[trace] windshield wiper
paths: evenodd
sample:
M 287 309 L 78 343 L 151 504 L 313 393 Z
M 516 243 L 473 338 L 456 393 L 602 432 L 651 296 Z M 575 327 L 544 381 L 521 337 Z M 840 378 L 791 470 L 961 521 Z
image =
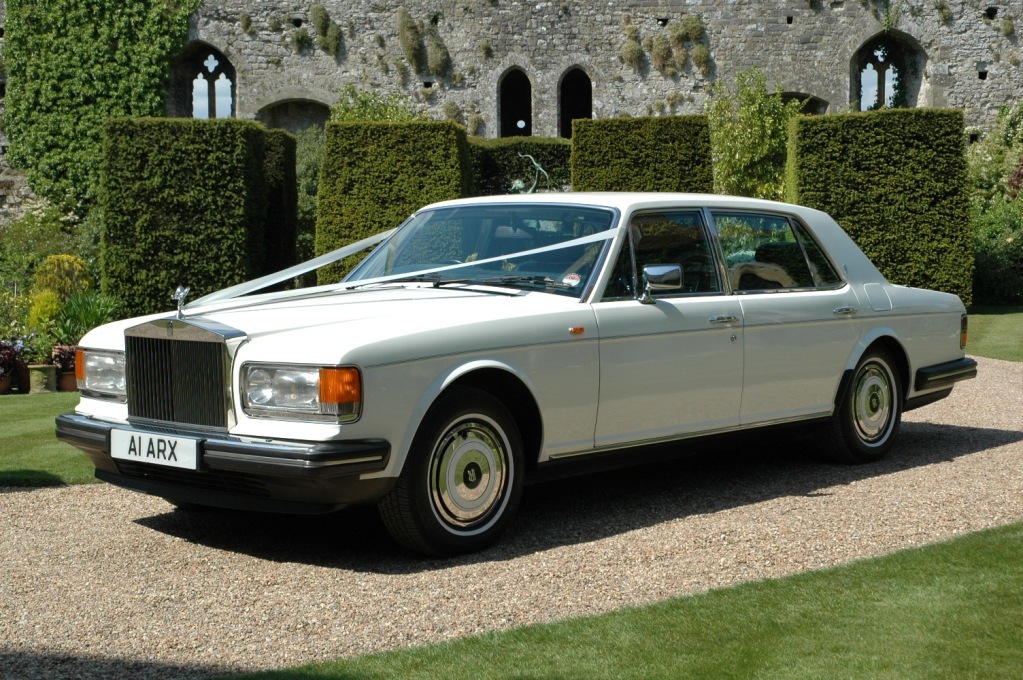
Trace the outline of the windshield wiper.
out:
M 476 283 L 487 285 L 518 287 L 523 285 L 540 288 L 572 289 L 574 286 L 556 281 L 548 276 L 538 275 L 529 276 L 513 275 L 504 276 L 484 279 L 473 281 Z
M 358 288 L 363 286 L 372 285 L 378 285 L 394 283 L 402 283 L 417 282 L 432 283 L 433 287 L 437 288 L 444 285 L 464 284 L 469 282 L 471 279 L 465 279 L 445 278 L 438 274 L 432 273 L 427 274 L 418 274 L 383 280 L 355 284 L 347 287 L 350 289 Z

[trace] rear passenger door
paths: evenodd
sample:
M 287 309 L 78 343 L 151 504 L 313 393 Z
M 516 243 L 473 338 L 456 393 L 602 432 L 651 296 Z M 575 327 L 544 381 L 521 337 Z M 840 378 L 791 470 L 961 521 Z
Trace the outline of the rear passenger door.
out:
M 724 255 L 729 286 L 741 306 L 744 329 L 744 372 L 740 416 L 740 424 L 776 422 L 831 413 L 840 377 L 859 335 L 858 299 L 805 227 L 789 215 L 757 212 L 716 210 L 710 212 Z
M 600 332 L 600 388 L 595 440 L 598 447 L 669 438 L 684 433 L 730 428 L 737 425 L 742 384 L 742 321 L 738 298 L 727 295 L 713 240 L 709 236 L 703 213 L 698 210 L 667 210 L 637 214 L 630 222 L 630 238 L 622 248 L 602 299 L 593 305 Z M 683 273 L 681 289 L 654 291 L 648 304 L 637 299 L 644 265 L 680 264 Z

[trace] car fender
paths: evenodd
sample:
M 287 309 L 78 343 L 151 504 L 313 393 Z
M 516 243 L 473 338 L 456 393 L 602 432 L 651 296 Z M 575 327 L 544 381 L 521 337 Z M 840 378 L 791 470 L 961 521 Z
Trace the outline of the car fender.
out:
M 433 380 L 420 395 L 408 420 L 409 425 L 398 448 L 392 454 L 394 463 L 392 467 L 394 476 L 399 474 L 409 453 L 413 440 L 426 418 L 428 411 L 442 393 L 460 380 L 477 371 L 494 369 L 503 371 L 513 376 L 525 386 L 536 403 L 540 403 L 535 386 L 526 373 L 509 363 L 495 359 L 477 359 L 450 366 Z

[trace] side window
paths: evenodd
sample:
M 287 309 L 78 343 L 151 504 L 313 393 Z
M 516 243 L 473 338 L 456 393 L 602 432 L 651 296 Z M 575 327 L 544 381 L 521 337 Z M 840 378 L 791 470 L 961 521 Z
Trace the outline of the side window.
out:
M 799 223 L 795 224 L 797 234 L 807 256 L 813 276 L 817 286 L 822 288 L 836 286 L 842 283 L 842 280 L 815 240 L 807 232 Z
M 780 216 L 764 214 L 713 212 L 714 220 L 721 242 L 731 288 L 737 292 L 752 292 L 815 287 L 815 281 L 801 246 L 788 219 Z
M 603 299 L 634 298 L 637 285 L 641 286 L 642 269 L 648 265 L 681 265 L 683 278 L 681 290 L 661 291 L 654 296 L 665 297 L 692 294 L 721 292 L 722 287 L 718 277 L 714 256 L 707 238 L 700 212 L 667 212 L 645 213 L 635 216 L 630 224 L 632 249 L 627 243 L 621 250 Z M 633 249 L 635 257 L 635 269 L 633 269 Z

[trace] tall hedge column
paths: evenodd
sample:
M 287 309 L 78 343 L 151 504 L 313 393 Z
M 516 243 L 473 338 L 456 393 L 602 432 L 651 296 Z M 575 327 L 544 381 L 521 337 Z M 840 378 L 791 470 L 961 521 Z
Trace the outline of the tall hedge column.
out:
M 317 204 L 316 254 L 320 255 L 397 226 L 415 210 L 429 203 L 468 195 L 471 183 L 467 143 L 464 130 L 451 122 L 331 122 L 326 127 L 326 137 Z M 353 264 L 354 258 L 319 269 L 318 279 L 321 284 L 339 281 Z
M 973 248 L 967 187 L 963 112 L 959 111 L 899 109 L 858 114 L 801 117 L 794 119 L 790 130 L 787 185 L 788 200 L 830 213 L 892 283 L 930 288 L 958 294 L 968 306 L 972 299 Z
M 294 137 L 275 134 L 268 145 L 268 132 L 258 123 L 234 120 L 205 121 L 188 119 L 119 119 L 107 123 L 99 193 L 104 223 L 101 265 L 103 290 L 121 299 L 130 315 L 145 314 L 171 309 L 170 296 L 178 285 L 190 286 L 193 298 L 267 273 L 268 266 L 283 267 L 290 263 L 276 258 L 268 265 L 266 216 L 271 212 L 277 221 L 270 242 L 280 249 L 294 234 Z M 291 169 L 282 165 L 291 158 Z
M 710 128 L 707 117 L 702 115 L 686 116 L 594 120 L 582 119 L 573 121 L 572 154 L 572 185 L 574 191 L 622 191 L 713 192 Z

